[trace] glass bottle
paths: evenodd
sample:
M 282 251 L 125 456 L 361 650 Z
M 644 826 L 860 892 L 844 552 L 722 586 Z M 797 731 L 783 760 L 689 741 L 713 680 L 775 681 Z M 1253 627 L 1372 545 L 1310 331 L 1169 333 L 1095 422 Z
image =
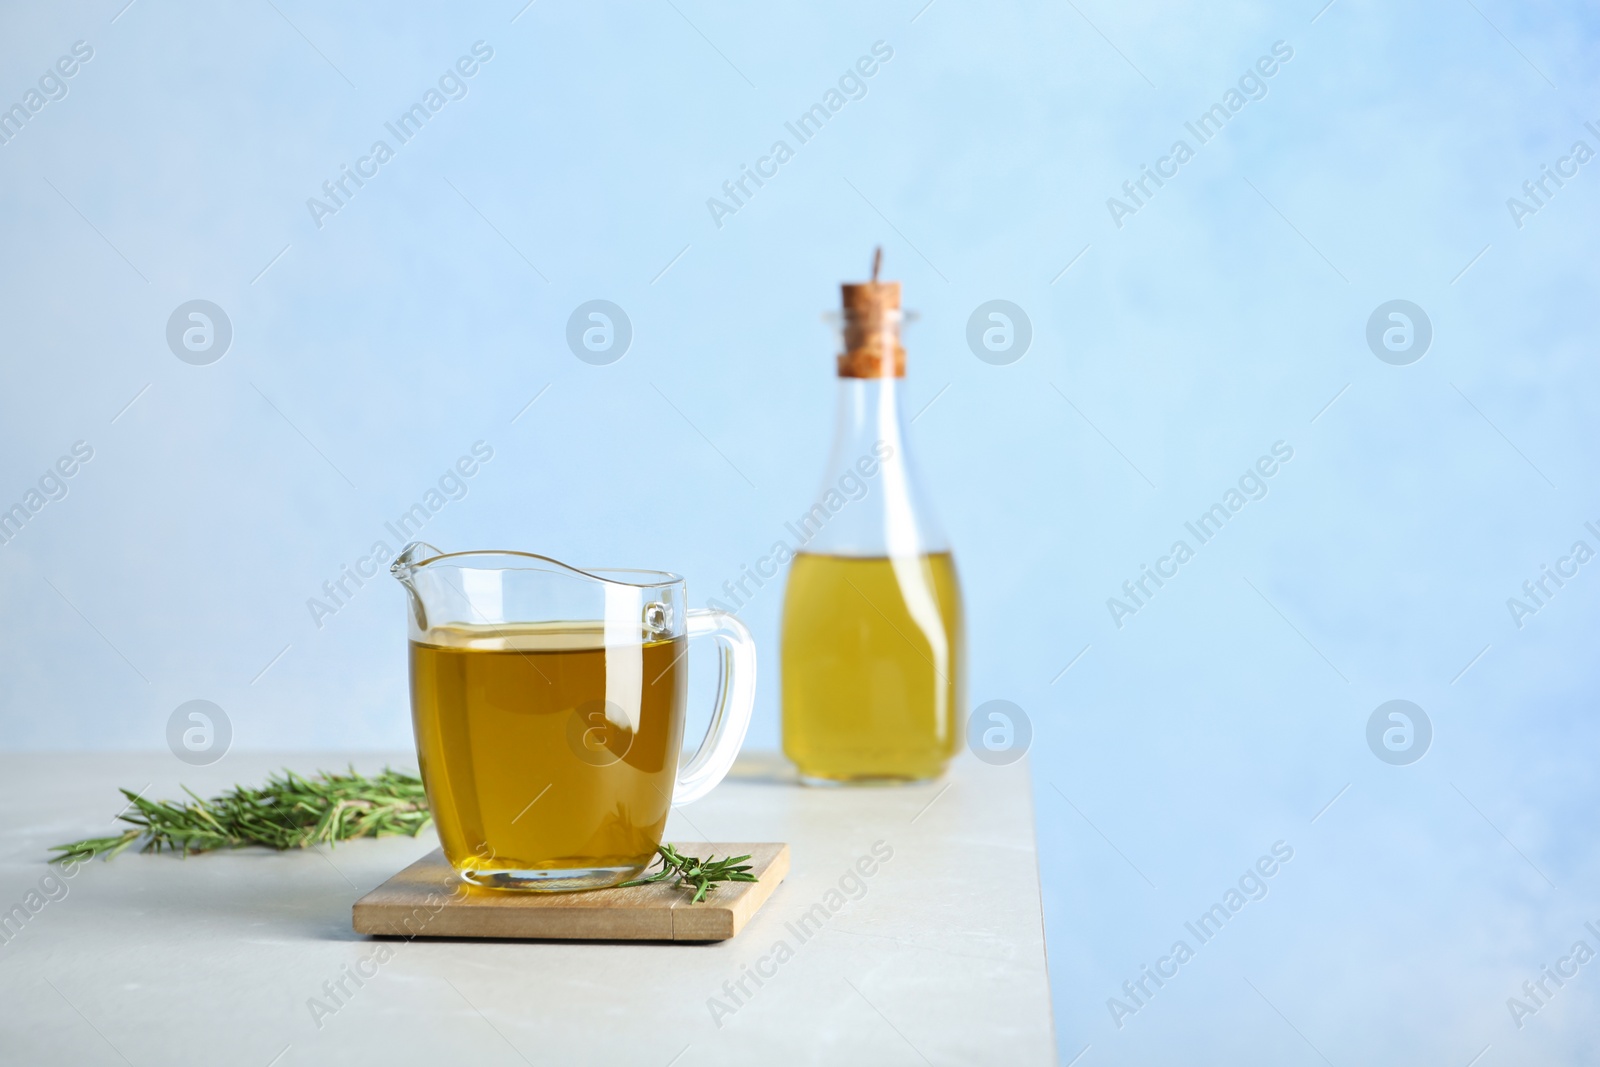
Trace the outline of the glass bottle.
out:
M 782 622 L 781 677 L 783 750 L 809 784 L 923 780 L 940 776 L 959 743 L 965 672 L 961 594 L 952 553 L 919 486 L 907 450 L 902 408 L 905 362 L 899 282 L 878 282 L 878 253 L 870 283 L 841 285 L 843 352 L 837 357 L 838 401 L 834 441 L 819 496 L 790 532 L 803 541 L 790 566 Z

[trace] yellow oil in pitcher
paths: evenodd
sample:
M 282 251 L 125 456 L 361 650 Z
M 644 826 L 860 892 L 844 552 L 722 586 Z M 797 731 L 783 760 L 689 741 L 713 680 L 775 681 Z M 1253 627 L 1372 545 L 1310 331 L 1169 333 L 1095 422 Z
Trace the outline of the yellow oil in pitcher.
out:
M 464 872 L 510 869 L 641 868 L 651 861 L 663 832 L 673 792 L 683 728 L 685 637 L 608 647 L 600 625 L 534 623 L 436 627 L 410 645 L 413 720 L 422 775 L 442 846 L 453 866 Z M 633 687 L 612 685 L 618 677 L 637 679 Z

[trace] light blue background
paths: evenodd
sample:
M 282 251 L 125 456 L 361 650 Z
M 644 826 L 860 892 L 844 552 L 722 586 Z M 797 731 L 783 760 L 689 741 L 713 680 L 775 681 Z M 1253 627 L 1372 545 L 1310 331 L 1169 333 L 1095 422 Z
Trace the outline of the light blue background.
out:
M 0 506 L 10 506 L 80 438 L 95 456 L 0 554 L 0 741 L 7 749 L 160 748 L 171 710 L 194 697 L 222 705 L 240 748 L 408 748 L 400 591 L 380 576 L 318 629 L 306 605 L 479 439 L 495 454 L 424 535 L 444 547 L 523 547 L 574 562 L 678 569 L 698 604 L 763 553 L 812 498 L 831 432 L 833 339 L 818 319 L 879 243 L 921 319 L 908 336 L 913 443 L 956 550 L 968 599 L 971 703 L 1009 698 L 1031 715 L 1039 840 L 1060 1059 L 1083 1062 L 1447 1063 L 1592 1063 L 1600 975 L 1594 962 L 1519 1031 L 1504 1002 L 1600 920 L 1594 703 L 1600 563 L 1591 563 L 1519 630 L 1505 602 L 1598 522 L 1595 223 L 1600 161 L 1591 162 L 1519 229 L 1505 203 L 1600 123 L 1592 9 L 1488 0 L 1247 4 L 812 5 L 762 13 L 688 0 L 602 7 L 561 2 L 336 14 L 297 0 L 233 5 L 9 5 L 0 19 L 0 106 L 9 107 L 78 39 L 95 55 L 0 153 L 0 319 L 4 324 Z M 1105 1004 L 1278 839 L 1296 850 L 1270 888 L 1120 1031 Z M 1280 439 L 1295 457 L 1139 614 L 1117 629 L 1104 603 Z M 1280 39 L 1295 52 L 1251 104 L 1120 229 L 1105 204 Z M 480 39 L 495 56 L 340 212 L 316 228 L 305 204 Z M 894 57 L 740 212 L 715 226 L 705 204 L 880 39 Z M 1366 717 L 1391 697 L 1422 705 L 1436 734 L 1422 762 L 1392 768 L 1366 748 Z M 565 347 L 567 315 L 594 297 L 623 306 L 635 337 L 620 363 L 590 367 Z M 1395 297 L 1423 306 L 1436 336 L 1420 363 L 1388 366 L 1364 342 L 1368 314 Z M 1035 337 L 1020 363 L 991 367 L 966 348 L 967 316 L 995 297 L 1024 307 Z M 199 297 L 226 309 L 235 337 L 220 363 L 180 363 L 164 341 L 172 309 Z M 779 587 L 772 584 L 743 611 L 765 658 L 752 744 L 776 746 Z

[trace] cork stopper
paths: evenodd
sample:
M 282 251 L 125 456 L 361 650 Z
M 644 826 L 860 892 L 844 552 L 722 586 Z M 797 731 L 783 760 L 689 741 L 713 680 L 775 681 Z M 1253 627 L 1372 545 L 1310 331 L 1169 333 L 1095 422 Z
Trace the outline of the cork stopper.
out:
M 849 378 L 905 377 L 905 351 L 900 342 L 901 308 L 900 282 L 879 282 L 882 253 L 880 246 L 874 253 L 871 280 L 865 283 L 846 283 L 841 285 L 844 350 L 837 358 L 838 377 Z

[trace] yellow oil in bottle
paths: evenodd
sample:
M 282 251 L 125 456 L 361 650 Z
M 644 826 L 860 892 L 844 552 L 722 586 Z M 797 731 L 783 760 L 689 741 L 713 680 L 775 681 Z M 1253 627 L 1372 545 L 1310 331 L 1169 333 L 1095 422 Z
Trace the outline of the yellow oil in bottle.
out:
M 963 706 L 962 608 L 954 561 L 949 551 L 896 557 L 850 557 L 801 552 L 791 564 L 783 612 L 781 664 L 784 753 L 813 781 L 916 780 L 939 776 L 958 745 L 958 709 Z

